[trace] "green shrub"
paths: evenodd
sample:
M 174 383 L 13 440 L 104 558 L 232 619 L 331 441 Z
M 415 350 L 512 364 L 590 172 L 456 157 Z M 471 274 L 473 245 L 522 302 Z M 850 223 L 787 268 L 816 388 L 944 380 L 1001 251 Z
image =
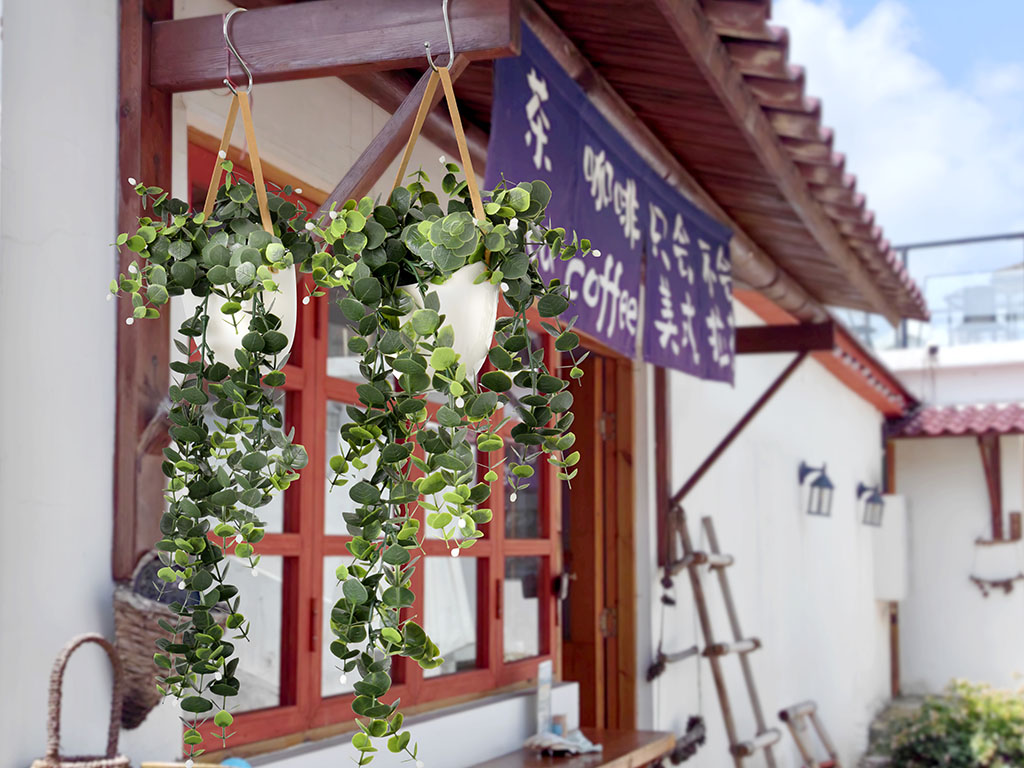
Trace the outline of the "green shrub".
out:
M 950 768 L 1008 768 L 1012 766 L 1024 766 L 1024 697 L 1021 693 L 994 689 L 987 685 L 954 680 L 941 697 L 929 697 L 915 714 L 899 720 L 893 724 L 888 735 L 888 751 L 891 755 L 893 768 L 922 768 L 946 765 Z

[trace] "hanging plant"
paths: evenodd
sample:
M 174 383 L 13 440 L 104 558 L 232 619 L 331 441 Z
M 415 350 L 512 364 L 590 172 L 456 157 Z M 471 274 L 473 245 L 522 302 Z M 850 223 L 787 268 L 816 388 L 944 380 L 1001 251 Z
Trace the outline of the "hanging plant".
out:
M 333 255 L 312 234 L 307 212 L 285 199 L 291 188 L 261 198 L 260 189 L 235 176 L 230 160 L 220 163 L 226 179 L 209 201 L 210 213 L 190 211 L 187 203 L 171 198 L 160 188 L 136 184 L 145 212 L 134 235 L 120 234 L 116 244 L 138 256 L 109 288 L 113 294 L 130 297 L 134 312 L 125 322 L 156 318 L 174 296 L 187 308 L 173 343 L 183 359 L 172 362 L 170 447 L 164 449 L 167 509 L 160 521 L 161 540 L 155 543 L 163 565 L 157 574 L 167 588 L 180 590 L 181 598 L 170 605 L 177 622 L 159 621 L 166 635 L 159 641 L 154 663 L 165 671 L 158 683 L 162 693 L 178 698 L 188 726 L 183 738 L 188 756 L 201 755 L 199 726 L 211 716 L 224 740 L 232 721 L 229 700 L 239 692 L 233 640 L 247 640 L 251 627 L 242 610 L 238 587 L 228 581 L 228 552 L 256 567 L 260 559 L 253 548 L 265 535 L 259 510 L 293 482 L 307 462 L 307 453 L 285 430 L 279 403 L 285 378 L 282 368 L 294 337 L 295 268 L 312 275 L 314 297 L 336 286 L 348 286 Z
M 536 252 L 547 247 L 567 258 L 590 245 L 544 224 L 550 191 L 544 182 L 503 184 L 488 194 L 481 218 L 474 218 L 467 182 L 457 180 L 458 165 L 448 164 L 441 188 L 451 196 L 445 211 L 419 171 L 411 184 L 394 189 L 386 205 L 351 201 L 317 232 L 332 245 L 352 286 L 339 306 L 355 332 L 348 342 L 350 351 L 360 356 L 359 404 L 347 407 L 349 421 L 340 429 L 344 452 L 330 459 L 334 486 L 346 486 L 356 510 L 345 515 L 353 564 L 336 569 L 343 593 L 331 612 L 332 651 L 346 674 L 358 669 L 353 711 L 368 719 L 353 740 L 364 766 L 372 759 L 374 737 L 388 737 L 388 749 L 416 757 L 396 706 L 382 701 L 391 686 L 390 657 L 404 655 L 429 670 L 443 663 L 438 649 L 418 623 L 403 614 L 414 606 L 411 578 L 422 536 L 417 510 L 455 556 L 484 535 L 478 528 L 492 519 L 485 505 L 498 474 L 495 457 L 505 447 L 513 495 L 527 486 L 537 456 L 546 454 L 562 480 L 571 480 L 580 454 L 572 449 L 572 396 L 559 372 L 547 369 L 542 349 L 531 348 L 527 311 L 535 306 L 558 349 L 571 355 L 569 377 L 580 378 L 577 334 L 559 317 L 568 309 L 567 288 L 557 280 L 545 281 L 536 267 Z M 510 404 L 517 417 L 508 447 L 501 435 Z M 425 394 L 439 392 L 445 399 L 431 418 Z M 513 315 L 495 320 L 498 293 Z M 477 377 L 485 357 L 493 368 Z M 487 470 L 478 483 L 478 466 Z
M 456 131 L 467 176 L 449 162 L 440 186 L 449 199 L 444 209 L 422 170 L 405 186 L 396 186 L 385 204 L 349 201 L 316 219 L 264 186 L 246 98 L 234 97 L 223 144 L 227 143 L 236 110 L 241 109 L 253 160 L 254 186 L 235 176 L 229 160 L 219 163 L 226 176 L 220 188 L 216 170 L 204 210 L 196 213 L 158 188 L 135 185 L 147 214 L 134 234 L 118 236 L 117 245 L 139 255 L 110 287 L 113 294 L 131 297 L 134 320 L 155 318 L 173 296 L 188 309 L 173 343 L 184 358 L 172 363 L 170 447 L 164 450 L 168 508 L 161 521 L 159 579 L 183 593 L 170 607 L 178 621 L 164 621 L 155 661 L 164 671 L 159 690 L 178 699 L 186 717 L 185 752 L 191 758 L 203 753 L 200 727 L 211 717 L 223 741 L 233 721 L 229 700 L 240 692 L 233 640 L 247 640 L 251 630 L 236 586 L 228 582 L 228 552 L 256 567 L 264 531 L 258 510 L 297 479 L 308 455 L 285 431 L 277 391 L 286 381 L 282 368 L 294 335 L 295 269 L 311 275 L 311 297 L 341 288 L 340 309 L 355 331 L 348 348 L 360 358 L 359 405 L 351 405 L 340 435 L 344 450 L 329 460 L 333 486 L 343 487 L 357 507 L 345 516 L 353 561 L 335 572 L 343 593 L 331 611 L 332 651 L 344 673 L 359 672 L 352 709 L 361 719 L 353 741 L 363 766 L 373 761 L 375 739 L 386 738 L 388 750 L 418 759 L 396 702 L 386 703 L 393 656 L 405 656 L 429 670 L 443 663 L 437 647 L 410 614 L 416 598 L 409 585 L 422 541 L 421 516 L 456 555 L 473 544 L 492 515 L 486 504 L 502 450 L 513 495 L 525 489 L 541 454 L 567 482 L 576 475 L 569 381 L 546 366 L 543 350 L 531 348 L 527 312 L 536 307 L 542 326 L 569 360 L 569 378 L 582 377 L 574 320 L 561 320 L 569 305 L 566 285 L 543 279 L 537 268 L 538 252 L 545 248 L 565 259 L 590 250 L 590 242 L 545 224 L 551 192 L 544 182 L 508 184 L 480 196 L 460 129 Z M 446 68 L 433 73 L 443 83 L 455 124 L 459 124 Z M 397 177 L 402 180 L 421 120 L 414 130 Z M 426 394 L 438 393 L 446 400 L 431 414 Z M 499 294 L 512 315 L 496 319 Z M 501 436 L 515 412 L 509 446 Z

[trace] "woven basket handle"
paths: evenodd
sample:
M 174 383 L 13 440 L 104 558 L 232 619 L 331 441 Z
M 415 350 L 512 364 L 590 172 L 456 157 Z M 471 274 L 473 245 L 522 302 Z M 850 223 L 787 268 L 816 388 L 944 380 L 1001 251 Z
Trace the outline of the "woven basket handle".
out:
M 99 634 L 83 634 L 72 639 L 59 654 L 54 664 L 50 677 L 48 715 L 48 735 L 46 757 L 51 763 L 59 763 L 61 701 L 64 671 L 72 653 L 81 646 L 87 643 L 96 643 L 104 649 L 110 659 L 114 673 L 111 708 L 111 714 L 106 753 L 106 758 L 113 758 L 117 755 L 123 696 L 123 672 L 121 660 L 112 644 Z

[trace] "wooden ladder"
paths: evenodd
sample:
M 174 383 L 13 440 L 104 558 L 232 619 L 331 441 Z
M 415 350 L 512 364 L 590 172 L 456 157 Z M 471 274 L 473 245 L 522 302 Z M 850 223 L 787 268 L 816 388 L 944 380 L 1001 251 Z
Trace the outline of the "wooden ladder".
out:
M 804 762 L 806 768 L 841 768 L 837 752 L 835 747 L 823 725 L 817 715 L 817 707 L 814 701 L 807 701 L 782 710 L 779 714 L 780 719 L 787 724 Z M 811 726 L 816 733 L 819 740 L 830 758 L 823 762 L 818 762 L 814 756 L 814 751 L 808 740 Z
M 707 516 L 701 520 L 709 545 L 708 553 L 694 550 L 682 508 L 677 506 L 672 511 L 673 534 L 678 534 L 683 546 L 683 558 L 674 558 L 668 570 L 670 576 L 684 569 L 688 571 L 705 643 L 704 655 L 710 664 L 734 763 L 737 768 L 743 768 L 743 759 L 763 751 L 767 767 L 777 768 L 772 748 L 782 737 L 779 729 L 767 727 L 748 655 L 761 647 L 760 639 L 743 637 L 726 570 L 734 561 L 733 557 L 720 552 L 712 520 Z M 722 668 L 722 658 L 734 654 L 738 656 L 758 731 L 754 737 L 744 741 L 739 740 Z M 732 632 L 732 641 L 721 642 L 715 638 L 699 569 L 700 565 L 708 565 L 717 574 Z M 673 549 L 677 538 L 672 535 Z

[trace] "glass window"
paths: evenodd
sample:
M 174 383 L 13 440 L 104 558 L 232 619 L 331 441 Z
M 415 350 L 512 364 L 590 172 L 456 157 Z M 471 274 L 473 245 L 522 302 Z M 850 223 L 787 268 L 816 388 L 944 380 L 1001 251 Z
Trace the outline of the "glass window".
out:
M 424 628 L 438 647 L 445 661 L 441 667 L 424 671 L 424 677 L 434 677 L 477 667 L 478 612 L 477 605 L 477 582 L 480 559 L 466 556 L 457 558 L 447 557 L 427 557 L 424 562 Z
M 505 578 L 503 590 L 503 619 L 504 661 L 509 662 L 540 655 L 540 599 L 542 560 L 541 556 L 518 556 L 505 558 Z
M 541 456 L 527 462 L 535 471 L 533 476 L 526 479 L 526 487 L 513 492 L 510 481 L 513 477 L 507 466 L 504 475 L 505 523 L 505 534 L 507 538 L 526 539 L 535 539 L 541 537 L 541 486 L 544 473 L 540 471 L 546 460 Z M 518 478 L 520 486 L 523 481 Z
M 263 554 L 256 569 L 251 569 L 246 561 L 229 555 L 229 583 L 239 584 L 241 597 L 240 610 L 252 625 L 247 639 L 233 639 L 239 662 L 236 675 L 240 682 L 240 691 L 234 702 L 239 712 L 243 712 L 277 706 L 281 703 L 281 642 L 282 638 L 284 557 Z M 235 633 L 227 629 L 226 635 L 231 638 Z

